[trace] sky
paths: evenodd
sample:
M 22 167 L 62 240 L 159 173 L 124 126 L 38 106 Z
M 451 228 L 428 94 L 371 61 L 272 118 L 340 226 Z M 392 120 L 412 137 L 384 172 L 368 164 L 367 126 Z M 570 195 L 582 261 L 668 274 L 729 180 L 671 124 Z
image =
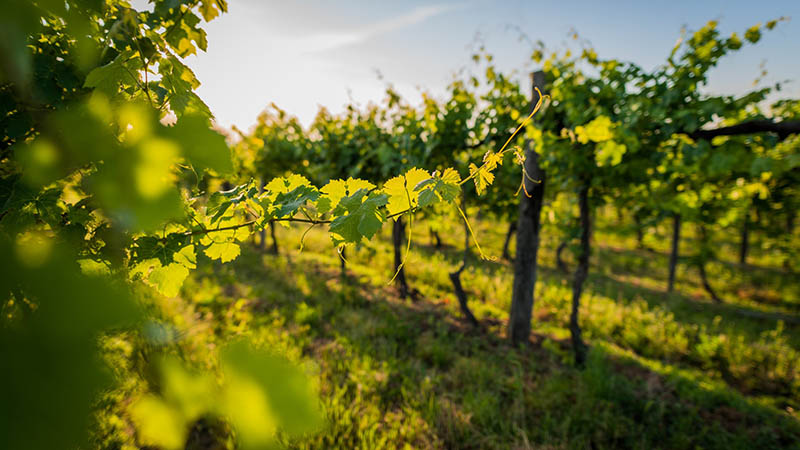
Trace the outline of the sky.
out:
M 740 0 L 638 1 L 509 0 L 498 2 L 482 0 L 388 1 L 322 0 L 229 0 L 229 12 L 204 25 L 208 35 L 208 51 L 185 58 L 203 85 L 196 92 L 207 102 L 221 127 L 247 130 L 254 124 L 259 113 L 273 103 L 309 125 L 321 105 L 336 113 L 351 101 L 361 104 L 381 101 L 388 82 L 412 104 L 419 102 L 421 90 L 440 96 L 458 71 L 475 69 L 470 57 L 481 43 L 492 54 L 499 69 L 525 74 L 537 68 L 531 60 L 532 42 L 542 40 L 548 49 L 577 48 L 569 36 L 573 29 L 592 44 L 600 57 L 631 61 L 649 69 L 663 63 L 684 27 L 694 31 L 710 20 L 717 20 L 723 36 L 735 31 L 741 36 L 751 25 L 784 16 L 791 18 L 764 35 L 761 41 L 724 58 L 711 73 L 707 91 L 717 94 L 738 94 L 753 88 L 753 82 L 764 68 L 769 72 L 760 85 L 789 81 L 774 98 L 800 97 L 800 0 L 762 0 L 756 4 Z

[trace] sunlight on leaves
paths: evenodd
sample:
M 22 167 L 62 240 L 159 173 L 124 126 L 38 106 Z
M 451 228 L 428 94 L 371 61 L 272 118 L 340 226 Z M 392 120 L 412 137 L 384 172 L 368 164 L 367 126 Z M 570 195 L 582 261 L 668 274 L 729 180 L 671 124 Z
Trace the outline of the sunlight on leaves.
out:
M 611 130 L 612 124 L 610 119 L 605 116 L 600 116 L 585 125 L 576 127 L 575 130 L 578 142 L 585 144 L 590 141 L 595 142 L 601 142 L 612 139 L 613 135 Z
M 415 191 L 415 187 L 420 183 L 431 178 L 431 176 L 427 171 L 416 168 L 412 168 L 403 175 L 392 178 L 385 183 L 382 192 L 388 196 L 388 202 L 386 206 L 388 213 L 392 215 L 412 209 L 418 205 L 419 192 Z

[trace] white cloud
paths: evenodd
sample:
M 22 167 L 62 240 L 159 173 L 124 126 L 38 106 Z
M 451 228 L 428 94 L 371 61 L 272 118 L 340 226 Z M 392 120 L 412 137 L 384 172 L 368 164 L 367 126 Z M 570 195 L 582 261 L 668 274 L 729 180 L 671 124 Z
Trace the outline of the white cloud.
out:
M 460 9 L 463 5 L 451 4 L 439 4 L 418 7 L 405 14 L 366 25 L 359 29 L 338 32 L 313 34 L 302 38 L 294 38 L 286 44 L 300 52 L 307 53 L 313 53 L 326 51 L 363 42 L 373 37 L 412 26 L 431 18 L 453 10 Z

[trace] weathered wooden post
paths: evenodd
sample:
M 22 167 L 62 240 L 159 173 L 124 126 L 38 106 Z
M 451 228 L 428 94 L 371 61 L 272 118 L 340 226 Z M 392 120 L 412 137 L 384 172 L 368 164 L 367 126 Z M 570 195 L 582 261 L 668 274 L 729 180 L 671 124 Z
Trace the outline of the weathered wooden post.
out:
M 537 274 L 537 257 L 541 224 L 540 215 L 543 202 L 545 183 L 545 172 L 539 167 L 539 155 L 530 141 L 526 146 L 524 168 L 527 175 L 523 181 L 525 189 L 520 193 L 519 214 L 517 226 L 517 235 L 516 256 L 514 262 L 514 276 L 511 307 L 508 329 L 508 335 L 514 345 L 526 344 L 529 340 L 534 299 L 534 290 Z M 543 91 L 545 81 L 544 72 L 539 71 L 532 73 L 532 85 Z M 531 109 L 539 100 L 539 94 L 532 88 Z

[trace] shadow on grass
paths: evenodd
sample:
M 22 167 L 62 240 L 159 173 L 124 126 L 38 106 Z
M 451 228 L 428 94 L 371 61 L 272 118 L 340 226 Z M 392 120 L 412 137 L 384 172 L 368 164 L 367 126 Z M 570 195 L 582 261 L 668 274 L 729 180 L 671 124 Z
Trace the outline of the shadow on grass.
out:
M 791 310 L 800 310 L 800 273 L 782 268 L 758 266 L 753 264 L 742 264 L 725 260 L 717 259 L 709 263 L 718 271 L 717 284 L 733 298 L 744 298 L 766 306 L 775 306 Z M 614 273 L 630 272 L 639 276 L 660 281 L 666 286 L 669 253 L 657 250 L 629 249 L 607 245 L 597 245 L 597 260 Z M 684 248 L 684 254 L 678 263 L 681 269 L 687 269 L 687 255 Z M 699 281 L 693 278 L 690 283 L 695 287 L 699 287 Z M 686 284 L 690 280 L 682 279 L 679 283 Z
M 704 387 L 700 381 L 687 378 L 679 383 L 651 370 L 626 360 L 624 365 L 601 347 L 594 348 L 588 369 L 580 373 L 563 362 L 569 359 L 568 347 L 542 336 L 527 350 L 512 349 L 491 327 L 476 330 L 461 323 L 442 308 L 428 302 L 406 303 L 395 298 L 390 290 L 362 284 L 355 278 L 343 284 L 336 269 L 323 267 L 312 255 L 293 256 L 293 264 L 247 251 L 233 264 L 219 267 L 236 275 L 226 278 L 251 287 L 257 299 L 251 305 L 261 315 L 278 314 L 306 354 L 320 362 L 323 400 L 333 423 L 322 435 L 310 439 L 306 445 L 345 448 L 377 444 L 377 436 L 416 414 L 426 423 L 408 443 L 420 447 L 473 448 L 525 448 L 524 443 L 587 448 L 695 447 L 716 448 L 780 448 L 800 439 L 798 423 L 771 408 L 758 405 L 720 387 Z M 404 435 L 399 432 L 387 444 L 396 447 Z M 744 418 L 732 424 L 725 412 Z

